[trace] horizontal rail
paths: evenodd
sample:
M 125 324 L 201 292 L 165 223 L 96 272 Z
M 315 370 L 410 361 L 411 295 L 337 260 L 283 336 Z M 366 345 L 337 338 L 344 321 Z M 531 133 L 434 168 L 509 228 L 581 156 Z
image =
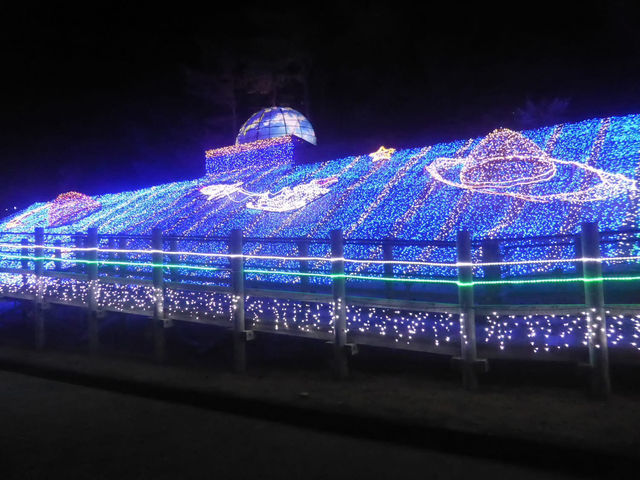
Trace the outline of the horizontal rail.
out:
M 124 253 L 146 255 L 161 254 L 167 256 L 185 256 L 226 259 L 239 258 L 246 260 L 264 260 L 300 262 L 324 262 L 328 263 L 341 262 L 361 264 L 396 265 L 405 265 L 435 267 L 456 268 L 463 266 L 470 266 L 476 268 L 495 266 L 539 265 L 545 264 L 594 262 L 603 263 L 617 261 L 631 261 L 640 262 L 640 255 L 630 256 L 601 257 L 595 258 L 585 257 L 505 261 L 459 262 L 435 262 L 416 260 L 407 260 L 393 259 L 389 260 L 336 257 L 324 257 L 240 254 L 209 252 L 176 251 L 172 250 L 99 248 L 95 247 L 71 247 L 55 245 L 28 245 L 32 249 L 37 247 L 43 250 L 53 250 L 65 252 L 85 253 L 89 252 L 104 253 Z M 0 251 L 0 257 L 4 254 L 5 258 L 16 260 L 42 260 L 78 263 L 88 262 L 85 260 L 77 259 L 46 257 L 36 257 L 20 255 L 10 256 Z M 105 260 L 96 260 L 90 262 L 107 265 L 157 266 L 154 264 Z M 163 264 L 163 268 L 202 268 L 189 264 Z M 24 249 L 26 245 L 0 243 L 0 248 L 19 250 Z
M 607 235 L 618 234 L 640 234 L 640 229 L 622 229 L 618 230 L 602 230 L 600 233 L 601 236 Z
M 429 240 L 412 240 L 389 237 L 382 239 L 352 238 L 345 239 L 345 243 L 396 242 L 403 244 L 419 245 L 424 243 L 448 245 L 455 246 L 455 241 Z M 244 237 L 245 242 L 256 242 L 260 241 L 269 242 L 296 242 L 303 240 L 313 243 L 330 243 L 329 238 L 307 237 Z M 487 239 L 498 242 L 519 241 L 525 242 L 538 239 L 563 239 L 577 237 L 578 233 L 539 235 L 513 237 L 492 237 Z M 221 236 L 186 235 L 165 234 L 163 238 L 172 239 L 219 242 L 227 242 L 229 237 Z M 100 238 L 110 238 L 117 237 L 141 239 L 151 239 L 151 234 L 134 234 L 120 233 L 116 234 L 104 233 L 99 233 Z M 603 230 L 599 233 L 603 236 L 620 234 L 621 235 L 640 234 L 640 229 L 621 229 L 617 230 Z M 86 236 L 87 232 L 74 232 L 70 233 L 56 232 L 45 232 L 45 236 Z M 0 231 L 0 235 L 33 235 L 33 231 Z M 484 239 L 474 239 L 472 243 L 479 242 Z
M 607 315 L 632 315 L 622 327 L 622 316 L 611 329 L 621 336 L 629 328 L 640 334 L 640 304 L 628 303 L 604 304 L 604 292 L 616 301 L 634 300 L 635 283 L 626 288 L 604 288 L 604 283 L 623 286 L 623 282 L 640 282 L 640 256 L 631 249 L 607 249 L 611 256 L 601 257 L 602 246 L 621 243 L 612 238 L 602 238 L 594 224 L 583 224 L 581 233 L 472 241 L 470 232 L 458 232 L 457 242 L 390 239 L 345 239 L 342 231 L 331 231 L 331 239 L 243 237 L 238 229 L 229 238 L 164 235 L 156 228 L 152 235 L 99 235 L 94 227 L 85 234 L 58 234 L 71 238 L 83 237 L 82 241 L 46 244 L 42 227 L 31 234 L 10 233 L 21 241 L 0 243 L 0 260 L 20 268 L 0 267 L 0 273 L 17 275 L 0 294 L 35 302 L 37 311 L 45 303 L 73 305 L 89 310 L 91 339 L 97 344 L 96 314 L 102 311 L 125 312 L 152 318 L 155 326 L 173 320 L 191 321 L 232 328 L 236 366 L 242 369 L 245 342 L 255 331 L 330 340 L 334 343 L 335 362 L 345 374 L 346 354 L 352 343 L 447 354 L 459 353 L 465 387 L 473 388 L 478 360 L 475 315 L 486 315 L 487 341 L 502 343 L 510 320 L 493 317 L 574 316 L 572 324 L 583 324 L 579 332 L 569 329 L 573 351 L 586 352 L 607 344 Z M 558 303 L 530 304 L 538 300 L 524 289 L 502 287 L 553 285 L 556 293 L 539 299 L 549 302 L 563 301 L 563 292 L 576 292 L 572 285 L 584 287 L 584 303 Z M 574 246 L 575 258 L 516 258 L 528 250 Z M 295 244 L 279 251 L 296 251 L 299 256 L 244 253 L 254 244 Z M 454 261 L 429 261 L 430 252 L 427 247 L 454 248 Z M 350 245 L 368 245 L 376 248 L 345 250 L 350 251 L 369 250 L 371 258 L 349 258 L 344 249 Z M 409 258 L 394 258 L 394 247 L 418 247 L 423 249 Z M 81 289 L 67 288 L 65 282 L 42 281 L 46 278 L 75 280 L 85 283 Z M 499 301 L 510 296 L 524 292 L 520 303 L 510 304 Z M 309 256 L 311 244 L 329 245 L 318 250 L 327 256 Z M 599 338 L 583 336 L 601 320 L 604 327 L 595 329 Z M 129 243 L 115 243 L 115 238 L 143 240 Z M 637 333 L 624 344 L 636 347 Z M 562 347 L 543 341 L 543 350 Z M 434 285 L 434 289 L 412 288 L 417 285 Z M 600 376 L 607 369 L 596 364 Z M 474 289 L 484 298 L 474 299 Z M 255 316 L 265 313 L 264 322 Z M 629 230 L 615 235 L 632 235 Z
M 430 240 L 410 240 L 391 238 L 383 239 L 378 240 L 374 239 L 346 239 L 344 243 L 347 245 L 373 245 L 390 244 L 394 246 L 407 246 L 430 247 L 432 246 L 436 247 L 455 248 L 456 244 L 452 241 Z
M 394 309 L 426 312 L 445 313 L 460 313 L 460 307 L 456 304 L 447 303 L 429 302 L 423 301 L 373 297 L 357 296 L 346 296 L 347 305 L 363 306 Z
M 480 305 L 476 306 L 476 313 L 483 315 L 555 315 L 578 314 L 585 314 L 590 310 L 583 305 L 575 304 L 536 304 L 514 305 Z M 607 304 L 606 307 L 608 313 L 617 315 L 622 314 L 640 314 L 640 304 Z
M 501 237 L 491 238 L 491 240 L 499 242 L 512 242 L 510 241 L 526 242 L 534 240 L 539 240 L 562 239 L 573 238 L 577 237 L 577 233 L 573 234 L 557 234 L 545 235 L 533 236 L 511 237 Z M 483 240 L 484 239 L 475 239 L 471 242 L 474 244 Z
M 329 244 L 331 240 L 322 238 L 302 237 L 243 237 L 243 243 L 279 243 L 296 244 L 301 241 L 305 241 L 314 244 Z
M 451 278 L 431 277 L 397 277 L 343 273 L 338 274 L 332 273 L 295 271 L 291 270 L 253 269 L 248 268 L 243 271 L 248 274 L 279 275 L 302 277 L 312 277 L 332 279 L 337 278 L 343 278 L 350 280 L 378 281 L 396 283 L 434 284 L 463 286 L 486 285 L 519 285 L 553 283 L 557 284 L 564 283 L 576 283 L 632 281 L 640 281 L 640 275 L 601 276 L 588 278 L 584 277 L 522 278 L 491 280 L 473 280 L 465 282 Z M 63 262 L 90 265 L 114 265 L 150 268 L 173 269 L 181 269 L 205 271 L 226 272 L 231 270 L 227 268 L 199 265 L 169 264 L 146 262 L 131 262 L 99 260 L 68 259 L 53 257 L 19 256 L 11 256 L 4 254 L 5 258 L 17 260 L 46 261 Z M 598 262 L 618 260 L 625 257 L 607 257 L 598 259 L 581 259 L 585 262 Z M 474 264 L 467 262 L 460 262 L 456 266 L 481 266 L 484 264 Z M 242 258 L 244 255 L 236 255 L 235 258 Z M 639 257 L 630 257 L 636 259 Z
M 305 292 L 301 292 L 282 290 L 263 289 L 253 288 L 246 288 L 245 292 L 248 297 L 267 298 L 282 299 L 306 302 L 315 303 L 324 303 L 328 304 L 333 302 L 333 298 L 332 295 L 328 294 Z

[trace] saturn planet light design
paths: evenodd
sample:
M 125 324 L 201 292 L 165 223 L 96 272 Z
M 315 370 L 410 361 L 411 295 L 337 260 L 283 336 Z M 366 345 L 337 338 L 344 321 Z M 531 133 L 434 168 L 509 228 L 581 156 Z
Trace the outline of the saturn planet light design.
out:
M 468 156 L 459 158 L 437 158 L 424 169 L 436 180 L 450 186 L 485 194 L 508 196 L 532 202 L 543 202 L 561 201 L 575 203 L 604 200 L 637 191 L 637 183 L 623 175 L 604 171 L 584 163 L 554 158 L 543 151 L 536 143 L 519 133 L 504 128 L 495 130 L 485 137 L 471 152 Z

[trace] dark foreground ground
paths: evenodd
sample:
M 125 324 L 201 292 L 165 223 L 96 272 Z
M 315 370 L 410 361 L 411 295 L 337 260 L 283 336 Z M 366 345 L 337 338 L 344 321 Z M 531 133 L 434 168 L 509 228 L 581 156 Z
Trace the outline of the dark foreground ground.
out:
M 327 347 L 314 343 L 274 336 L 260 337 L 250 347 L 250 368 L 247 375 L 229 374 L 229 338 L 217 330 L 172 328 L 168 332 L 171 357 L 167 366 L 151 363 L 148 323 L 135 319 L 107 319 L 101 332 L 102 352 L 100 356 L 88 356 L 82 320 L 71 316 L 49 322 L 49 345 L 42 353 L 31 350 L 32 335 L 27 319 L 0 317 L 0 461 L 6 478 L 52 478 L 63 474 L 70 478 L 180 478 L 210 475 L 222 478 L 328 478 L 332 477 L 381 478 L 456 478 L 471 475 L 482 478 L 501 473 L 513 478 L 537 478 L 568 475 L 608 478 L 636 471 L 640 452 L 640 394 L 638 368 L 614 368 L 614 394 L 608 402 L 590 400 L 573 364 L 494 362 L 477 393 L 461 390 L 458 374 L 450 370 L 447 359 L 391 353 L 387 350 L 365 349 L 353 359 L 353 377 L 344 383 L 333 380 L 326 365 Z
M 296 478 L 422 478 L 497 478 L 569 478 L 565 476 L 488 460 L 449 454 L 403 445 L 311 430 L 197 407 L 63 383 L 14 373 L 0 372 L 0 447 L 3 479 L 57 478 L 118 479 L 252 478 L 269 479 Z

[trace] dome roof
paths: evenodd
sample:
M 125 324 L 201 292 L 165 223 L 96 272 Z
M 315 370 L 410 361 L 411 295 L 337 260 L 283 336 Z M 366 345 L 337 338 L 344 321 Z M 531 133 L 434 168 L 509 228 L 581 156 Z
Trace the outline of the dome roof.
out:
M 316 138 L 315 133 L 311 124 L 301 113 L 291 108 L 285 107 L 269 107 L 261 110 L 252 115 L 241 127 L 236 140 L 236 144 L 240 144 L 252 142 L 258 140 L 284 136 L 289 135 L 294 135 L 305 140 L 310 143 L 316 145 Z

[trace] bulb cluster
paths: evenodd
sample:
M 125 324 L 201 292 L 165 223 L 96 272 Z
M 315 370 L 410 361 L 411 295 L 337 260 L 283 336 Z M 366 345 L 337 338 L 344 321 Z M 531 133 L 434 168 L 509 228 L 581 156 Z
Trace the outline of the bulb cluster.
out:
M 166 316 L 203 322 L 221 319 L 230 322 L 239 302 L 229 293 L 183 290 L 175 288 L 166 288 L 160 294 L 153 286 L 117 284 L 73 279 L 60 279 L 2 273 L 0 277 L 0 294 L 35 298 L 41 288 L 42 300 L 78 306 L 88 305 L 90 292 L 96 295 L 96 308 L 151 315 L 158 295 L 162 295 Z M 503 315 L 495 313 L 476 318 L 476 336 L 478 344 L 495 351 L 526 350 L 538 354 L 553 353 L 563 350 L 572 351 L 584 349 L 598 324 L 589 320 L 590 312 L 585 311 L 577 315 Z M 381 339 L 394 345 L 417 348 L 421 345 L 437 348 L 447 345 L 458 345 L 467 338 L 460 328 L 461 316 L 454 313 L 438 313 L 352 305 L 347 304 L 346 309 L 348 335 L 358 335 L 359 341 L 366 343 L 368 337 Z M 311 334 L 332 335 L 335 327 L 336 306 L 332 303 L 304 302 L 299 301 L 247 296 L 245 302 L 247 327 L 293 334 Z M 613 314 L 607 312 L 607 335 L 610 348 L 630 350 L 640 352 L 640 314 L 632 315 Z
M 58 196 L 50 205 L 48 215 L 49 220 L 48 227 L 55 227 L 72 223 L 100 209 L 102 205 L 90 196 L 77 192 L 68 192 Z
M 233 228 L 243 228 L 246 254 L 298 256 L 301 246 L 295 242 L 267 242 L 255 239 L 290 237 L 309 239 L 308 256 L 330 259 L 330 245 L 311 241 L 328 235 L 335 228 L 345 231 L 345 258 L 421 261 L 425 264 L 393 264 L 395 278 L 439 279 L 456 294 L 455 268 L 444 264 L 456 263 L 455 232 L 466 228 L 476 239 L 577 233 L 581 222 L 596 221 L 602 231 L 638 227 L 639 197 L 636 181 L 639 172 L 640 116 L 632 115 L 543 128 L 518 134 L 513 132 L 421 148 L 383 151 L 311 164 L 293 164 L 293 140 L 283 137 L 207 151 L 207 175 L 194 180 L 175 182 L 134 191 L 83 198 L 66 194 L 52 202 L 34 205 L 0 223 L 0 232 L 31 231 L 43 226 L 66 246 L 74 246 L 74 234 L 97 226 L 101 235 L 125 234 L 126 249 L 150 250 L 149 240 L 134 235 L 148 235 L 155 227 L 170 235 L 179 235 L 178 251 L 200 253 L 229 251 L 224 240 Z M 499 265 L 498 280 L 519 281 L 524 276 L 580 277 L 578 262 L 550 263 L 549 259 L 582 257 L 575 239 L 569 237 L 553 240 L 530 239 L 501 241 L 497 258 L 509 263 Z M 398 341 L 459 342 L 456 317 L 373 310 L 348 306 L 350 330 L 388 337 Z M 564 346 L 544 339 L 567 339 L 567 346 L 581 345 L 585 332 L 585 318 L 494 318 L 482 322 L 482 332 L 493 332 L 485 343 L 498 347 L 526 339 L 529 346 L 542 352 Z M 253 321 L 276 322 L 278 329 L 330 329 L 328 306 L 252 298 L 245 306 Z M 231 300 L 216 294 L 165 289 L 165 311 L 205 318 L 208 312 L 229 316 Z M 100 309 L 108 305 L 150 311 L 158 295 L 152 289 L 101 285 L 95 291 Z M 229 278 L 228 259 L 178 257 L 174 262 L 218 269 L 210 270 L 179 268 L 167 271 L 191 283 L 226 285 Z M 302 280 L 291 261 L 276 258 L 246 260 L 247 279 L 282 284 L 300 284 Z M 82 281 L 41 279 L 45 295 L 86 303 L 89 288 Z M 634 234 L 609 235 L 602 254 L 611 257 L 640 256 L 640 239 Z M 103 265 L 99 269 L 113 268 L 113 274 L 147 278 L 152 268 L 150 253 L 127 253 L 127 262 L 147 262 L 143 265 Z M 620 329 L 615 321 L 609 326 L 612 344 L 628 346 L 637 343 L 637 317 L 624 317 Z M 346 274 L 379 277 L 389 272 L 386 264 L 366 262 L 346 264 Z M 307 278 L 312 287 L 330 286 L 331 263 L 316 260 L 307 262 L 309 271 L 327 275 Z M 348 243 L 353 239 L 381 240 L 388 237 L 409 240 L 440 240 L 441 245 L 397 244 L 387 251 L 380 244 Z M 212 186 L 237 186 L 252 194 L 269 192 L 265 197 L 239 203 L 233 195 Z M 604 264 L 605 273 L 637 274 L 637 259 Z M 22 276 L 1 275 L 0 289 L 23 289 Z M 486 261 L 486 247 L 473 245 L 472 261 Z M 426 291 L 433 286 L 397 285 L 411 293 Z M 21 237 L 0 233 L 0 243 L 17 243 Z M 22 260 L 2 258 L 0 266 L 17 268 Z M 61 251 L 61 260 L 79 259 L 80 252 Z M 489 276 L 486 267 L 473 270 L 480 282 Z M 119 252 L 100 254 L 100 260 L 117 261 Z M 52 224 L 50 216 L 54 203 L 60 206 Z M 56 260 L 47 258 L 44 269 L 54 268 Z M 62 270 L 77 268 L 71 263 L 63 263 Z M 102 238 L 100 248 L 108 248 L 108 239 Z
M 199 190 L 210 200 L 217 200 L 225 198 L 235 202 L 240 203 L 250 199 L 246 204 L 247 208 L 273 212 L 286 212 L 303 208 L 313 201 L 327 194 L 330 190 L 329 186 L 337 182 L 335 176 L 322 179 L 315 179 L 307 183 L 300 184 L 294 187 L 284 187 L 275 193 L 269 191 L 256 193 L 245 190 L 242 186 L 242 181 L 231 184 L 215 184 L 204 187 Z
M 215 174 L 223 171 L 236 169 L 245 167 L 249 165 L 256 165 L 263 166 L 266 164 L 276 162 L 290 162 L 293 158 L 293 152 L 295 147 L 293 136 L 284 136 L 258 140 L 248 143 L 238 144 L 221 148 L 208 150 L 205 152 L 206 166 L 206 170 L 207 174 Z

